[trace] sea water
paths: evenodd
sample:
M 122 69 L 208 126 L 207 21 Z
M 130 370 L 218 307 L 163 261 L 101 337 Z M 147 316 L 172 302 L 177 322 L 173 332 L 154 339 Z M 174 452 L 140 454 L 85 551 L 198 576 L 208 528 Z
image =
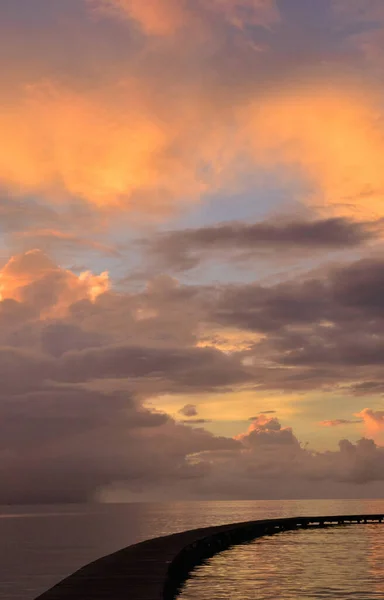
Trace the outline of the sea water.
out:
M 384 500 L 354 500 L 292 501 L 192 502 L 72 505 L 0 507 L 0 600 L 32 600 L 41 593 L 88 562 L 142 540 L 194 528 L 259 519 L 295 516 L 318 516 L 322 515 L 384 513 Z M 312 531 L 301 535 L 315 536 L 307 538 L 288 533 L 258 540 L 254 546 L 240 547 L 227 552 L 240 552 L 240 559 L 228 554 L 218 556 L 211 560 L 223 560 L 229 555 L 229 564 L 236 560 L 251 570 L 258 564 L 258 573 L 249 572 L 241 578 L 245 582 L 252 581 L 252 589 L 259 591 L 252 598 L 297 598 L 287 595 L 289 581 L 278 580 L 287 588 L 268 596 L 260 596 L 260 589 L 266 589 L 278 576 L 283 577 L 284 564 L 290 570 L 290 556 L 299 564 L 299 554 L 311 564 L 319 566 L 310 570 L 305 562 L 303 567 L 308 578 L 315 581 L 321 565 L 314 552 L 314 544 L 321 548 L 323 541 L 316 542 L 323 533 Z M 384 524 L 381 537 L 370 525 L 355 530 L 346 528 L 340 543 L 332 544 L 329 537 L 326 545 L 329 561 L 336 566 L 342 553 L 348 552 L 361 565 L 361 554 L 371 557 L 369 576 L 378 568 L 373 557 L 384 538 Z M 226 564 L 219 586 L 226 580 L 229 587 L 224 596 L 196 595 L 196 589 L 186 588 L 184 593 L 196 598 L 209 600 L 247 598 L 244 591 L 236 597 L 231 581 L 231 571 Z M 352 581 L 357 591 L 362 571 L 351 566 L 356 575 Z M 208 572 L 215 587 L 215 565 Z M 207 589 L 208 580 L 200 573 L 196 579 L 203 578 L 203 588 Z M 356 546 L 356 535 L 364 536 Z M 256 585 L 255 581 L 261 577 L 264 583 Z M 324 530 L 324 535 L 335 535 L 329 530 Z M 359 596 L 360 600 L 376 596 Z M 270 560 L 273 555 L 277 558 L 274 563 Z M 338 595 L 333 597 L 352 598 Z
M 256 540 L 250 543 L 236 546 L 214 557 L 195 570 L 179 596 L 179 600 L 317 600 L 321 599 L 370 600 L 384 598 L 384 524 L 364 524 L 321 529 L 289 531 Z

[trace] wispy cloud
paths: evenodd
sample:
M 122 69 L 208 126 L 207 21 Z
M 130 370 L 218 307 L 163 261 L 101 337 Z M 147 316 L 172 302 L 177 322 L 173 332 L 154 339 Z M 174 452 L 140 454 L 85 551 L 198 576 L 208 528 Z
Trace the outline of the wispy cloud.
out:
M 336 427 L 345 425 L 358 424 L 363 422 L 362 419 L 358 420 L 338 419 L 333 419 L 329 420 L 325 420 L 320 422 L 319 424 L 324 427 Z
M 212 34 L 218 20 L 224 26 L 228 24 L 234 27 L 242 29 L 247 25 L 269 25 L 279 19 L 279 13 L 274 0 L 211 0 L 210 4 L 198 0 L 184 0 L 180 1 L 174 0 L 149 0 L 145 3 L 135 0 L 88 0 L 94 7 L 104 11 L 112 16 L 127 18 L 138 24 L 145 34 L 157 36 L 172 36 L 181 31 L 188 32 L 190 28 Z

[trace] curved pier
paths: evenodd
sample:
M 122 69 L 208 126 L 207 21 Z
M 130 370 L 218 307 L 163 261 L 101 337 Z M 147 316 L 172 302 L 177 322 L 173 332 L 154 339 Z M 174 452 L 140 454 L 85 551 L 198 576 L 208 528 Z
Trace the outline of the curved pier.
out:
M 262 520 L 197 529 L 145 541 L 131 546 L 88 564 L 41 595 L 35 600 L 174 600 L 182 583 L 186 580 L 190 571 L 204 560 L 236 544 L 248 541 L 264 536 L 295 529 L 384 522 L 384 515 L 341 515 L 343 516 L 302 517 Z

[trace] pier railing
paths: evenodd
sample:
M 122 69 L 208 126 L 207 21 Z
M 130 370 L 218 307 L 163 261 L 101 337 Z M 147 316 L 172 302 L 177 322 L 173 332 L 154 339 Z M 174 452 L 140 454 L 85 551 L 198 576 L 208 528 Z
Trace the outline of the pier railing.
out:
M 40 596 L 35 600 L 174 600 L 190 572 L 205 560 L 234 545 L 247 542 L 260 537 L 305 528 L 319 528 L 358 524 L 377 523 L 384 523 L 384 515 L 367 515 L 301 517 L 261 520 L 191 530 L 142 542 L 131 546 L 90 563 Z

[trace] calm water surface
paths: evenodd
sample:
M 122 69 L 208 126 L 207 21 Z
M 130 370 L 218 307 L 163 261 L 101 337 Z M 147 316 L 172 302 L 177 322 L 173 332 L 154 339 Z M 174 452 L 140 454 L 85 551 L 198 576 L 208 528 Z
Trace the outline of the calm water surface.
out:
M 384 513 L 384 501 L 262 501 L 228 502 L 189 502 L 145 504 L 46 506 L 32 507 L 0 507 L 0 600 L 31 600 L 63 578 L 90 561 L 138 541 L 187 529 L 246 520 L 289 516 L 376 513 Z M 264 550 L 275 544 L 275 551 L 280 553 L 280 565 L 289 558 L 290 547 L 281 536 L 259 540 L 260 569 L 265 569 L 263 577 L 277 577 L 270 562 L 264 560 Z M 345 552 L 342 546 L 332 548 L 329 557 L 329 561 L 337 561 Z M 366 552 L 372 557 L 373 532 L 371 538 L 366 537 Z M 303 558 L 310 553 L 305 542 L 301 545 Z M 224 596 L 200 596 L 200 600 L 207 598 L 214 600 Z M 252 559 L 246 558 L 243 564 L 252 564 Z M 380 540 L 377 536 L 376 549 L 380 548 Z M 239 596 L 228 595 L 224 598 L 241 598 Z M 360 600 L 365 600 L 371 596 L 360 596 Z M 280 598 L 292 598 L 283 594 Z M 314 578 L 317 571 L 312 571 Z M 352 553 L 353 547 L 347 551 Z M 362 536 L 364 527 L 360 530 Z
M 368 525 L 369 524 L 321 530 L 286 532 L 234 547 L 214 557 L 196 569 L 192 577 L 187 582 L 178 600 L 259 600 L 268 599 L 301 600 L 336 599 L 361 600 L 384 599 L 384 524 Z

